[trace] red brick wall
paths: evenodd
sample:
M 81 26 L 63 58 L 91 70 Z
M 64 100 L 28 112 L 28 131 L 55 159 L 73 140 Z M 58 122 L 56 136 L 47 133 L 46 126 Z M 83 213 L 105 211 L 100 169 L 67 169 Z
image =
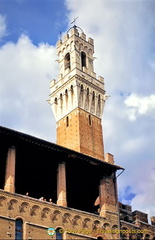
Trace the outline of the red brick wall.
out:
M 98 118 L 92 115 L 90 117 L 90 122 L 89 120 L 89 116 L 90 114 L 85 111 L 81 109 L 77 108 L 68 115 L 68 121 L 69 125 L 67 128 L 67 116 L 59 121 L 57 124 L 57 144 L 91 156 L 102 160 L 104 159 L 104 152 L 103 141 L 102 130 L 101 119 Z M 90 123 L 91 120 L 91 125 Z

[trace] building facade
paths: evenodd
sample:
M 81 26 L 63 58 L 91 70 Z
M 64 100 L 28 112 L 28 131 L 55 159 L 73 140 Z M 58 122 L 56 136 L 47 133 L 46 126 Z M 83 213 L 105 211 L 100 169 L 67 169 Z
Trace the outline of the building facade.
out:
M 50 97 L 49 101 L 56 119 L 57 127 L 57 144 L 52 143 L 26 134 L 2 127 L 0 127 L 0 202 L 0 239 L 104 239 L 155 239 L 155 219 L 153 216 L 149 225 L 147 219 L 147 214 L 136 211 L 132 212 L 131 207 L 118 202 L 117 183 L 117 177 L 124 169 L 114 163 L 113 155 L 109 153 L 105 154 L 101 120 L 105 102 L 107 97 L 105 93 L 103 77 L 96 77 L 93 65 L 94 41 L 90 38 L 86 39 L 86 36 L 80 28 L 74 26 L 67 33 L 62 40 L 58 40 L 57 47 L 58 61 L 60 68 L 60 73 L 57 80 L 52 80 L 50 86 Z

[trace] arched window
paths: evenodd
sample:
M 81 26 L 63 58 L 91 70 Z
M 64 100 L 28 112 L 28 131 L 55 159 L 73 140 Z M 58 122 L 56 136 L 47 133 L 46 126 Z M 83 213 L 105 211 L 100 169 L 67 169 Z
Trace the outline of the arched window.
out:
M 79 102 L 80 106 L 83 106 L 83 103 L 84 91 L 83 85 L 81 85 L 80 88 L 80 100 L 79 98 L 80 101 Z
M 63 231 L 65 231 L 61 228 L 57 228 L 56 231 L 56 240 L 63 240 Z
M 93 90 L 92 101 L 96 100 L 95 99 L 95 92 Z
M 65 93 L 65 94 L 68 98 L 68 90 L 66 88 Z
M 23 223 L 22 219 L 16 219 L 15 224 L 15 240 L 22 240 L 23 238 Z
M 101 105 L 101 99 L 99 94 L 98 97 L 98 111 L 100 115 Z
M 98 95 L 98 103 L 100 103 L 100 95 Z
M 86 93 L 85 107 L 86 110 L 90 109 L 89 108 L 89 88 L 87 88 Z
M 94 113 L 95 111 L 95 92 L 93 91 L 92 95 L 91 108 L 91 113 Z
M 71 94 L 71 103 L 73 106 L 73 97 L 74 93 L 73 86 L 72 84 L 70 88 Z
M 70 54 L 68 52 L 65 56 L 65 69 L 70 68 Z
M 150 235 L 148 234 L 145 235 L 145 240 L 146 240 L 150 239 Z
M 142 233 L 138 233 L 137 236 L 137 240 L 139 240 L 143 239 L 143 234 Z M 154 238 L 153 240 L 155 240 Z
M 60 106 L 61 110 L 63 106 L 63 97 L 61 92 L 60 94 Z
M 56 103 L 54 104 L 58 104 L 57 98 L 56 97 L 54 102 Z
M 73 85 L 71 85 L 71 89 L 70 87 L 72 94 L 73 92 Z
M 87 97 L 89 94 L 89 88 L 87 88 Z
M 86 67 L 86 54 L 83 52 L 81 52 L 81 65 L 82 67 Z
M 100 236 L 96 238 L 98 239 L 96 240 L 102 240 L 104 239 Z
M 68 90 L 66 88 L 65 92 L 66 100 L 66 109 L 68 109 Z
M 83 89 L 84 91 L 83 86 L 84 85 L 81 85 L 80 88 L 80 92 L 83 93 Z

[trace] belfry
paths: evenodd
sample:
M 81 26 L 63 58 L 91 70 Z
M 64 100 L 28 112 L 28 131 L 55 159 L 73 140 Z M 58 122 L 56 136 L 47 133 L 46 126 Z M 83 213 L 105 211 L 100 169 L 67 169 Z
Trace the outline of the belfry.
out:
M 103 77 L 96 78 L 96 74 L 94 71 L 94 59 L 93 55 L 94 51 L 94 42 L 92 38 L 86 40 L 86 36 L 80 28 L 73 26 L 64 37 L 64 39 L 57 42 L 57 49 L 58 61 L 60 69 L 60 73 L 57 80 L 51 81 L 50 90 L 50 102 L 57 124 L 57 144 L 66 147 L 102 160 L 104 160 L 104 150 L 101 119 L 104 107 L 105 100 L 104 79 Z

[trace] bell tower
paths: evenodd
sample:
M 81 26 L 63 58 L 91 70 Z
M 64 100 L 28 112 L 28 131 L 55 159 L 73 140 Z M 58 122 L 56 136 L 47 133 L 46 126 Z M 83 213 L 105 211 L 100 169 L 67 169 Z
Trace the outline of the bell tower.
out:
M 52 80 L 50 84 L 50 102 L 57 124 L 57 144 L 91 156 L 98 159 L 104 160 L 104 149 L 101 120 L 103 112 L 105 100 L 106 100 L 104 86 L 104 78 L 100 77 L 96 78 L 96 75 L 94 71 L 94 59 L 93 55 L 94 51 L 94 42 L 92 38 L 86 40 L 86 36 L 80 28 L 73 26 L 67 33 L 62 40 L 57 41 L 57 49 L 58 61 L 60 69 L 60 73 L 57 80 Z

